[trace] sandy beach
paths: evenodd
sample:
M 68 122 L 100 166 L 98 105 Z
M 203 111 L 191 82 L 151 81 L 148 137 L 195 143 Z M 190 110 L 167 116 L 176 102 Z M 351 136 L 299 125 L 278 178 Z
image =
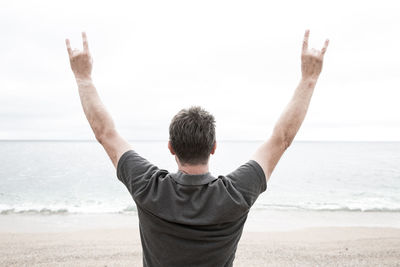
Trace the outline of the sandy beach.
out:
M 313 227 L 309 228 L 286 231 L 273 231 L 261 232 L 245 231 L 239 244 L 235 259 L 234 266 L 400 266 L 400 229 L 387 227 Z M 140 238 L 137 227 L 120 227 L 117 228 L 66 230 L 30 232 L 24 231 L 0 231 L 0 249 L 1 253 L 0 266 L 142 266 Z

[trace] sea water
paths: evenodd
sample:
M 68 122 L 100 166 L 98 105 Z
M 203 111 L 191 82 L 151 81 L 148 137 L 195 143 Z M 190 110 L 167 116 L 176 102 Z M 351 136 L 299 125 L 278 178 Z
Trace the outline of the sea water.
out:
M 366 212 L 379 214 L 380 212 L 400 214 L 400 142 L 294 142 L 281 159 L 270 179 L 266 192 L 260 195 L 252 209 L 253 214 L 269 212 L 295 212 L 299 211 L 312 212 L 341 211 L 352 213 Z M 136 207 L 126 188 L 117 178 L 115 169 L 104 150 L 98 143 L 89 141 L 0 141 L 0 210 L 1 216 L 17 214 L 84 214 L 135 213 Z M 214 176 L 227 174 L 249 160 L 261 142 L 241 141 L 222 141 L 217 143 L 217 150 L 210 160 L 210 171 Z M 133 148 L 140 154 L 159 167 L 175 173 L 177 167 L 174 158 L 167 149 L 167 141 L 131 141 Z

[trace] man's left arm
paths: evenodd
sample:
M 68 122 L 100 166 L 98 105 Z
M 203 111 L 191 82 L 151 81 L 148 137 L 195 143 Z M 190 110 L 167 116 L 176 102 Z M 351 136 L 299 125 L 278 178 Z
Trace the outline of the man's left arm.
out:
M 80 100 L 85 114 L 98 142 L 102 145 L 116 168 L 120 157 L 127 151 L 132 149 L 129 143 L 123 138 L 119 134 L 115 128 L 114 122 L 111 116 L 106 109 L 99 96 L 94 85 L 91 77 L 92 65 L 92 59 L 89 50 L 86 34 L 83 31 L 82 35 L 83 43 L 83 50 L 76 49 L 72 50 L 70 46 L 70 41 L 66 38 L 66 44 L 72 70 L 75 76 L 79 91 Z

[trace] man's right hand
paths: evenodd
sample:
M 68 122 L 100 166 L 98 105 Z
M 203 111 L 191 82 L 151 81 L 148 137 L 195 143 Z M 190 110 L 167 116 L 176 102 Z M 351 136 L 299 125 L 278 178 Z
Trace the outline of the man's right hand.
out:
M 308 49 L 309 30 L 306 30 L 303 43 L 301 58 L 301 62 L 302 78 L 306 80 L 311 78 L 316 80 L 321 72 L 323 63 L 323 58 L 326 51 L 329 43 L 328 38 L 325 42 L 323 47 L 321 51 L 314 49 Z

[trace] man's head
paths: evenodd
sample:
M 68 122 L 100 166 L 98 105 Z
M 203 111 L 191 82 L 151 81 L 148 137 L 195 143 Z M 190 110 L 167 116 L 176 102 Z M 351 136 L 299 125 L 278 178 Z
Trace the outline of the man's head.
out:
M 181 164 L 197 165 L 202 164 L 207 164 L 210 154 L 213 154 L 215 150 L 216 139 L 215 132 L 215 119 L 211 114 L 200 107 L 195 106 L 188 109 L 183 109 L 174 116 L 171 122 L 169 129 L 170 140 L 169 145 L 171 152 L 177 156 Z

